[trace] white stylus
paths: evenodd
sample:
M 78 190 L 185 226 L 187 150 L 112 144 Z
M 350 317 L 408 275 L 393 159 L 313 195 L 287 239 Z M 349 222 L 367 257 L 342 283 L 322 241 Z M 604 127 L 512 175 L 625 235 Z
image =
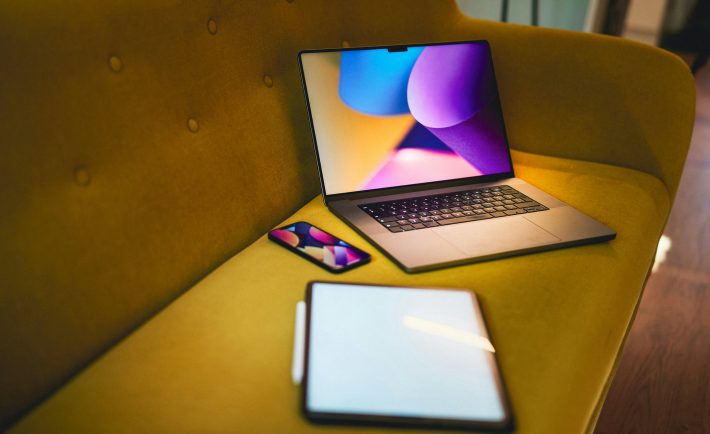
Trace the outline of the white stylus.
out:
M 304 301 L 299 301 L 296 306 L 294 341 L 292 365 L 292 380 L 295 385 L 300 385 L 303 377 L 304 363 L 304 349 L 305 335 L 305 323 L 306 305 Z

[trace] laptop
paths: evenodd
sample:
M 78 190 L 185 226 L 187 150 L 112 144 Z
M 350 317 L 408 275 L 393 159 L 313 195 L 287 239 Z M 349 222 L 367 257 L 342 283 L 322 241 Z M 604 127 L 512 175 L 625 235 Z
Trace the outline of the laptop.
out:
M 376 246 L 406 272 L 415 272 L 533 252 L 610 240 L 617 234 L 610 228 L 521 179 L 515 177 L 494 70 L 490 45 L 487 40 L 400 46 L 315 50 L 305 50 L 298 54 L 325 204 L 336 215 Z

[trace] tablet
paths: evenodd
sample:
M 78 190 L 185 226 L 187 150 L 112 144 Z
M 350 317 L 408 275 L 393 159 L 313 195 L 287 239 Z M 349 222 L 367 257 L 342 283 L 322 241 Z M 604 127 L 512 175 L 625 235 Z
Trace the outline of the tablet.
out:
M 495 348 L 487 332 L 479 304 L 474 293 L 466 290 L 396 287 L 324 282 L 311 282 L 306 291 L 306 325 L 302 407 L 307 419 L 316 422 L 329 422 L 504 430 L 512 429 L 513 418 L 495 356 Z

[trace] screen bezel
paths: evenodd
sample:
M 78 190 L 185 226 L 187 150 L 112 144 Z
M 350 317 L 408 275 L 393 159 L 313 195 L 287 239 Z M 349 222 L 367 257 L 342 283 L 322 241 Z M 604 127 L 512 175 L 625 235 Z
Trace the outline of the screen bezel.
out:
M 307 404 L 310 342 L 311 310 L 314 285 L 321 284 L 327 284 L 345 286 L 367 286 L 383 288 L 407 288 L 407 286 L 383 285 L 364 283 L 325 281 L 312 281 L 307 284 L 305 297 L 306 305 L 303 375 L 301 385 L 301 409 L 305 416 L 314 423 L 344 424 L 353 425 L 373 425 L 399 427 L 414 427 L 448 429 L 482 429 L 506 432 L 515 429 L 515 423 L 511 405 L 509 400 L 497 357 L 494 353 L 492 368 L 504 413 L 504 418 L 501 422 L 478 421 L 466 419 L 445 419 L 424 417 L 369 415 L 346 413 L 324 412 L 310 411 Z M 473 300 L 473 305 L 477 307 L 479 325 L 485 330 L 489 340 L 494 343 L 487 328 L 485 317 L 474 292 L 468 292 Z M 416 287 L 416 289 L 444 289 L 431 287 Z
M 336 200 L 352 200 L 391 194 L 405 193 L 426 190 L 434 188 L 445 188 L 478 183 L 491 182 L 515 177 L 507 131 L 504 119 L 490 43 L 486 40 L 471 40 L 467 41 L 458 41 L 416 44 L 375 46 L 344 48 L 314 49 L 302 50 L 298 52 L 298 60 L 301 80 L 305 98 L 314 149 L 316 154 L 316 159 L 321 187 L 325 203 Z M 337 52 L 377 49 L 387 49 L 393 52 L 404 51 L 412 47 L 422 47 L 443 45 L 472 44 L 486 44 L 492 70 L 493 82 L 506 149 L 510 168 L 509 172 L 429 182 L 341 193 L 328 194 L 325 183 L 315 130 L 313 115 L 311 108 L 302 60 L 303 54 Z

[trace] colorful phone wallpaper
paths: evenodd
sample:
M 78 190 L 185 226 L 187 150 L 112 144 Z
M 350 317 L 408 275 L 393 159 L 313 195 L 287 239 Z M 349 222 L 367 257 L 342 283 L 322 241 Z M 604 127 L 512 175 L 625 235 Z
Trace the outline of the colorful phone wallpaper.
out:
M 410 47 L 405 51 L 389 51 L 385 48 L 337 52 L 303 53 L 302 62 L 326 194 L 334 194 L 509 172 L 511 167 L 488 45 L 484 43 L 465 43 L 420 47 Z
M 271 235 L 289 245 L 296 248 L 332 268 L 338 269 L 361 261 L 369 256 L 363 252 L 325 232 L 306 223 L 300 222 L 293 225 L 271 231 Z

